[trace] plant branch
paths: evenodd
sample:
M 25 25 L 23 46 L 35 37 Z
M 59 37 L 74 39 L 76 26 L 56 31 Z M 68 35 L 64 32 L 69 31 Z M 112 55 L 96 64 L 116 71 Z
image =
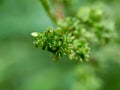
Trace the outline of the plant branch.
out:
M 53 14 L 52 10 L 47 1 L 48 0 L 40 0 L 44 8 L 49 16 L 55 24 L 57 23 L 57 19 L 55 15 Z

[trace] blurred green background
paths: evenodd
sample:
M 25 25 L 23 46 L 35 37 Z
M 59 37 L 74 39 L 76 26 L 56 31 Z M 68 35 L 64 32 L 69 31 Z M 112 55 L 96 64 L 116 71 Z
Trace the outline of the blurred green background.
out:
M 44 31 L 47 26 L 55 26 L 49 17 L 41 4 L 39 0 L 0 0 L 0 90 L 72 90 L 71 88 L 73 84 L 73 74 L 74 68 L 76 65 L 76 63 L 68 61 L 66 57 L 63 57 L 60 61 L 56 63 L 52 62 L 52 55 L 49 53 L 36 48 L 35 48 L 33 44 L 32 45 L 33 39 L 30 34 L 35 31 Z M 98 50 L 93 51 L 92 54 L 98 59 L 101 66 L 100 66 L 98 75 L 102 80 L 103 84 L 101 90 L 120 90 L 120 50 L 119 41 L 118 39 L 118 43 L 112 43 Z M 116 30 L 119 36 L 120 30 L 119 32 L 120 26 L 120 14 L 119 10 L 120 6 L 120 1 L 118 0 L 99 0 L 109 5 L 113 9 L 114 15 L 116 22 Z M 75 9 L 79 7 L 88 3 L 92 3 L 95 1 L 100 1 L 98 0 L 72 0 L 74 5 Z

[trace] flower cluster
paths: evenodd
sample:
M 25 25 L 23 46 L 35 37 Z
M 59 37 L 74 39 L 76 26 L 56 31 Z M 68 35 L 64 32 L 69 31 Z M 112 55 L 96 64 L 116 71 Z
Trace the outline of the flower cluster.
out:
M 75 37 L 68 32 L 60 28 L 55 30 L 53 28 L 49 27 L 45 32 L 38 33 L 36 32 L 32 33 L 32 36 L 36 37 L 35 38 L 35 39 L 34 43 L 36 47 L 39 47 L 43 49 L 43 50 L 47 50 L 52 53 L 53 53 L 54 56 L 53 61 L 57 61 L 58 60 L 64 55 L 68 55 L 71 60 L 81 61 L 85 61 L 88 60 L 89 54 L 88 56 L 89 52 L 89 48 L 88 45 L 85 40 L 75 38 Z
M 87 6 L 83 7 L 80 9 L 75 17 L 68 17 L 62 20 L 58 21 L 56 30 L 50 27 L 44 32 L 36 33 L 32 33 L 32 37 L 33 35 L 35 38 L 34 44 L 38 47 L 39 47 L 52 53 L 53 53 L 54 57 L 53 61 L 57 61 L 58 60 L 64 55 L 68 55 L 70 60 L 83 61 L 87 61 L 89 57 L 89 53 L 90 49 L 88 46 L 88 43 L 99 44 L 104 44 L 108 42 L 109 40 L 115 36 L 114 26 L 114 22 L 110 19 L 108 17 L 109 14 L 106 12 L 105 7 L 104 9 L 102 5 L 94 6 Z
M 112 16 L 110 10 L 103 4 L 99 4 L 95 5 L 85 6 L 81 8 L 80 9 L 77 14 L 78 19 L 80 20 L 83 26 L 83 27 L 86 32 L 83 34 L 82 35 L 91 42 L 99 44 L 104 44 L 108 43 L 111 39 L 116 37 L 115 28 L 115 23 L 113 19 L 112 20 Z

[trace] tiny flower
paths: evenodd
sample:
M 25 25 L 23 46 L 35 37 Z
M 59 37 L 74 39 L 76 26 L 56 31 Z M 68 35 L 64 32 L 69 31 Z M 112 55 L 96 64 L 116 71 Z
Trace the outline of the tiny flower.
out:
M 38 37 L 38 33 L 37 32 L 33 32 L 30 34 L 34 37 Z

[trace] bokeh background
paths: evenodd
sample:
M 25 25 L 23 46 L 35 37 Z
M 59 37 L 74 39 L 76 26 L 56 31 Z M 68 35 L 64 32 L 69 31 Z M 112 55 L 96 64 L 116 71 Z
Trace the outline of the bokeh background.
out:
M 34 47 L 35 46 L 31 43 L 33 42 L 33 38 L 30 34 L 35 31 L 44 31 L 47 26 L 55 26 L 54 24 L 49 17 L 41 4 L 39 0 L 0 0 L 0 90 L 73 90 L 72 88 L 75 83 L 73 74 L 74 72 L 74 68 L 76 65 L 76 63 L 67 60 L 67 57 L 63 57 L 60 61 L 56 62 L 52 62 L 52 56 L 50 53 L 46 52 Z M 120 47 L 119 42 L 120 44 L 119 36 L 120 30 L 120 8 L 120 0 L 71 0 L 73 4 L 73 6 L 69 6 L 71 7 L 66 6 L 67 15 L 69 15 L 68 11 L 72 10 L 76 10 L 80 7 L 89 3 L 92 3 L 96 1 L 100 1 L 106 3 L 112 9 L 116 23 L 116 31 L 118 35 L 118 39 L 116 43 L 115 42 L 108 45 L 100 49 L 97 49 L 91 53 L 99 60 L 100 66 L 99 70 L 97 70 L 96 76 L 100 78 L 102 83 L 99 90 L 120 90 Z M 91 70 L 88 66 L 86 70 L 85 65 L 81 65 L 80 69 L 83 69 L 84 74 L 88 74 L 87 77 L 91 77 L 91 74 L 86 72 Z M 87 89 L 82 89 L 85 90 L 92 90 L 88 87 Z M 96 84 L 92 84 L 94 88 Z M 91 82 L 87 84 L 91 85 Z M 93 90 L 98 90 L 99 89 L 95 89 Z M 94 82 L 96 83 L 96 79 Z

